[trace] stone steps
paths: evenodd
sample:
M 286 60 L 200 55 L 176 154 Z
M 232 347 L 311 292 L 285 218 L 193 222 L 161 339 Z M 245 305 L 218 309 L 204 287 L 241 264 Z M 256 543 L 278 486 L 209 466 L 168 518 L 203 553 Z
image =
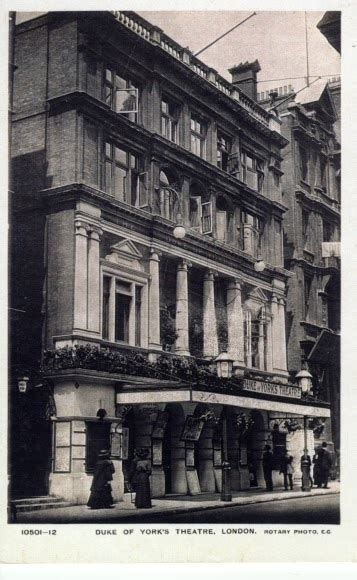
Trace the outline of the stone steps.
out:
M 18 513 L 19 512 L 26 512 L 51 509 L 71 506 L 73 504 L 60 498 L 53 496 L 39 496 L 37 497 L 24 498 L 13 500 L 11 502 L 11 508 Z

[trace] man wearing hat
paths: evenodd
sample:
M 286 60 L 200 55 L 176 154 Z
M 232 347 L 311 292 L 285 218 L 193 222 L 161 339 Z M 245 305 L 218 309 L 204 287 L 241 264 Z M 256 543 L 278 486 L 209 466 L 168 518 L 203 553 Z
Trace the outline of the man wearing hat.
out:
M 93 509 L 97 509 L 110 508 L 113 503 L 112 490 L 110 482 L 113 478 L 113 474 L 115 471 L 114 466 L 110 458 L 110 452 L 107 450 L 101 450 L 98 455 L 98 459 L 94 471 L 90 497 L 88 501 L 87 506 Z

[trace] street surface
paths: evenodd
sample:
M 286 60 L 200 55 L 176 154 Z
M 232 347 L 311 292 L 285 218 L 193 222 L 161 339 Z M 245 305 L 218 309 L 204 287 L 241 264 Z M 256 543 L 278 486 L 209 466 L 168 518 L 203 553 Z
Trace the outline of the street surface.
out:
M 326 524 L 331 525 L 340 523 L 339 502 L 339 495 L 324 496 L 303 498 L 241 506 L 232 506 L 232 508 L 219 509 L 212 509 L 199 512 L 173 515 L 168 513 L 160 515 L 158 513 L 155 518 L 155 523 L 189 523 L 194 524 L 198 523 L 202 524 L 209 523 L 243 523 L 266 524 Z M 146 518 L 144 522 L 149 524 L 150 520 Z
M 118 504 L 111 509 L 97 510 L 91 510 L 85 506 L 76 506 L 40 511 L 18 513 L 17 523 L 26 524 L 49 524 L 104 523 L 117 524 L 134 523 L 138 524 L 155 523 L 186 523 L 190 524 L 203 523 L 300 524 L 339 524 L 339 493 L 320 495 L 315 495 L 293 498 L 275 492 L 270 496 L 274 499 L 259 503 L 253 502 L 264 496 L 259 494 L 251 498 L 252 503 L 243 505 L 231 504 L 219 505 L 219 500 L 214 503 L 205 502 L 204 497 L 194 498 L 190 501 L 181 500 L 153 500 L 153 509 L 137 511 L 133 505 Z M 177 513 L 177 509 L 183 508 L 187 510 L 183 513 Z M 195 509 L 188 512 L 190 504 Z M 171 502 L 172 508 L 167 507 Z M 204 503 L 199 504 L 198 499 Z M 241 500 L 246 502 L 247 498 Z

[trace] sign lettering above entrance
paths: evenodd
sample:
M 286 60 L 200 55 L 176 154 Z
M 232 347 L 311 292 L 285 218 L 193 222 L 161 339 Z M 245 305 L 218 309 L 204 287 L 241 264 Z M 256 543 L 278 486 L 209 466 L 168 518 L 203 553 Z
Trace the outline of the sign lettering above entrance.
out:
M 269 395 L 273 395 L 291 398 L 301 398 L 301 388 L 294 386 L 275 383 L 270 383 L 263 381 L 258 380 L 244 379 L 243 382 L 243 389 L 246 391 L 256 392 Z

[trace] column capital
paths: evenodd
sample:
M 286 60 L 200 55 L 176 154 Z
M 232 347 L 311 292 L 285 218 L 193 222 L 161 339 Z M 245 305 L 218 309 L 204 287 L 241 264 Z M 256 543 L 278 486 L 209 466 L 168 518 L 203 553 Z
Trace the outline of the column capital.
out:
M 278 295 L 274 292 L 272 295 L 271 302 L 277 304 L 278 304 Z
M 81 235 L 87 238 L 90 231 L 90 225 L 82 220 L 78 219 L 76 219 L 74 223 L 75 227 L 75 235 Z
M 209 269 L 205 271 L 204 276 L 204 280 L 208 280 L 213 281 L 216 276 L 216 274 L 213 270 Z
M 179 270 L 186 271 L 192 266 L 192 263 L 185 259 L 182 259 L 177 265 L 177 269 Z
M 162 255 L 162 252 L 159 251 L 151 247 L 150 250 L 149 260 L 155 261 L 159 262 Z
M 94 240 L 99 242 L 103 234 L 103 230 L 98 226 L 90 226 L 88 230 L 89 237 Z
M 285 306 L 286 302 L 285 298 L 284 297 L 280 297 L 279 300 L 279 305 Z
M 242 281 L 238 278 L 230 278 L 228 281 L 228 289 L 235 289 L 239 291 L 241 290 L 242 286 Z

